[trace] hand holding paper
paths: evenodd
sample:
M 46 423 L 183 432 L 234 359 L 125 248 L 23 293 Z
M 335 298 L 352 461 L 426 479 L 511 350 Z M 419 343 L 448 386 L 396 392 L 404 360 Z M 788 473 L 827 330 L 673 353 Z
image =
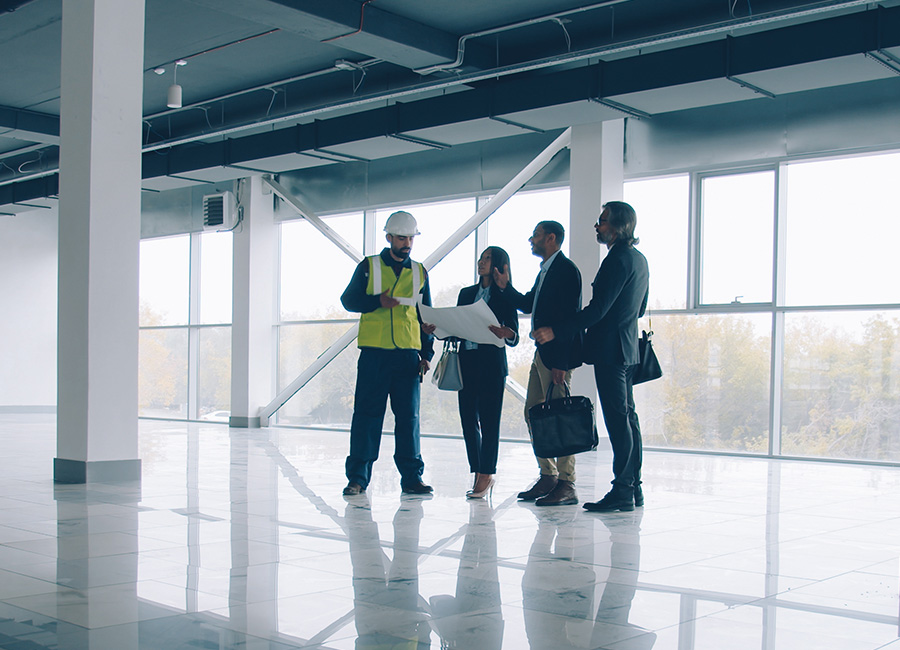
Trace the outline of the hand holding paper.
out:
M 473 304 L 446 308 L 436 308 L 425 305 L 420 302 L 418 305 L 423 322 L 437 326 L 434 333 L 437 338 L 443 339 L 453 336 L 473 342 L 484 344 L 490 344 L 500 347 L 504 346 L 504 340 L 496 336 L 489 326 L 500 328 L 499 322 L 485 301 L 479 300 Z

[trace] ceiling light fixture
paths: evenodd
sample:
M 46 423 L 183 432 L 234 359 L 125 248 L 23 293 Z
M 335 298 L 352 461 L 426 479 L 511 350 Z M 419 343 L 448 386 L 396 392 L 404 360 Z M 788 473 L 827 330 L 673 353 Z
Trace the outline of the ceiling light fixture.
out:
M 339 59 L 334 62 L 334 67 L 339 70 L 351 71 L 358 70 L 364 70 L 364 68 L 361 64 L 350 61 L 343 59 Z
M 182 108 L 182 103 L 183 91 L 182 86 L 177 84 L 177 72 L 178 68 L 187 64 L 187 60 L 181 59 L 174 61 L 173 84 L 168 88 L 167 97 L 167 108 Z

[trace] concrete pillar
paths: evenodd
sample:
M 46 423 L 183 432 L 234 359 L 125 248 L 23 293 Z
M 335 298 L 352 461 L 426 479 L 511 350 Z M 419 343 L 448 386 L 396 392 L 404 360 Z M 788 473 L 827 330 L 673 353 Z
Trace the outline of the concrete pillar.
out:
M 274 344 L 273 333 L 276 299 L 277 228 L 274 219 L 274 205 L 272 192 L 264 193 L 261 178 L 255 177 L 242 180 L 238 193 L 239 203 L 243 210 L 243 223 L 234 231 L 232 347 L 231 409 L 230 427 L 260 427 L 259 410 L 270 402 L 275 395 L 274 382 Z
M 137 438 L 138 377 L 138 291 L 140 223 L 144 8 L 143 0 L 65 0 L 62 16 L 60 204 L 59 217 L 58 391 L 57 457 L 54 461 L 54 480 L 69 483 L 140 479 Z
M 602 204 L 612 200 L 622 200 L 624 191 L 624 119 L 599 123 L 573 126 L 570 150 L 570 257 L 581 271 L 583 280 L 582 307 L 590 301 L 592 291 L 591 284 L 607 248 L 596 241 L 594 226 L 601 211 Z M 595 404 L 600 431 L 604 428 L 598 402 L 592 366 L 584 366 L 573 373 L 572 389 L 575 394 L 591 396 Z M 601 448 L 610 444 L 601 434 Z

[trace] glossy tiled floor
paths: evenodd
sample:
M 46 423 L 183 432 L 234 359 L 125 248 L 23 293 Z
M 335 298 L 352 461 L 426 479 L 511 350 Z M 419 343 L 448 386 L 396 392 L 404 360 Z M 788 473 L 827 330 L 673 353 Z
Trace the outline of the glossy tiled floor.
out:
M 54 486 L 50 478 L 56 427 L 49 416 L 0 416 L 0 438 L 7 467 L 0 480 L 0 649 L 274 649 L 299 648 L 369 649 L 460 648 L 465 650 L 600 648 L 614 650 L 899 649 L 900 469 L 652 453 L 645 458 L 645 507 L 629 514 L 590 515 L 578 507 L 542 508 L 516 502 L 513 495 L 537 476 L 528 446 L 510 443 L 502 448 L 501 473 L 491 501 L 467 502 L 462 496 L 469 482 L 461 440 L 423 439 L 426 479 L 436 487 L 434 498 L 401 496 L 387 437 L 367 496 L 342 498 L 346 434 L 292 430 L 230 430 L 222 425 L 141 422 L 142 485 Z M 601 452 L 579 456 L 578 490 L 583 500 L 601 497 L 609 478 L 610 454 Z

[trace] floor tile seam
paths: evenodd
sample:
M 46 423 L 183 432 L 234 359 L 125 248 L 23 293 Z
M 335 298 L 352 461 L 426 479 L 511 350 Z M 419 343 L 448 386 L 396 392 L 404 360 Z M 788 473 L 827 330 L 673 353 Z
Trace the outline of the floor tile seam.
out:
M 641 529 L 640 533 L 640 537 L 642 541 L 663 535 L 678 534 L 687 534 L 696 537 L 697 535 L 696 528 L 690 525 L 684 527 L 662 530 L 647 530 Z M 712 532 L 707 532 L 705 535 L 712 538 L 729 539 L 734 538 L 745 538 L 747 535 L 727 534 Z
M 141 551 L 137 549 L 129 551 L 95 554 L 91 554 L 75 557 L 76 556 L 62 558 L 62 561 L 78 561 L 99 560 L 105 558 L 110 558 L 146 554 L 153 551 L 161 551 L 170 550 L 178 548 L 185 548 L 180 544 L 174 544 L 174 545 L 148 551 Z M 7 547 L 13 550 L 30 553 L 34 555 L 38 555 L 47 560 L 44 561 L 60 561 L 59 553 L 49 555 L 45 552 L 39 551 L 30 551 L 13 547 Z M 45 562 L 36 562 L 32 564 L 41 564 Z M 137 542 L 140 538 L 135 536 Z M 6 545 L 0 544 L 0 548 Z M 108 533 L 99 533 L 103 535 Z
M 810 549 L 802 549 L 805 554 L 809 556 L 813 556 L 822 559 L 827 559 L 838 556 L 844 559 L 849 559 L 846 555 L 836 550 L 830 553 L 822 553 L 822 535 L 813 535 L 805 538 L 787 540 L 777 543 L 764 545 L 766 549 L 774 548 L 778 549 L 779 553 L 791 552 L 795 550 L 787 545 L 797 542 L 801 542 L 810 538 L 814 538 L 817 543 Z M 900 547 L 889 544 L 885 544 L 880 548 L 876 548 L 868 549 L 872 552 L 876 552 L 886 551 L 889 555 L 876 560 L 872 560 L 872 564 L 878 564 L 884 562 L 890 561 L 900 553 Z M 855 561 L 865 562 L 872 558 L 860 559 L 856 558 Z M 859 548 L 854 543 L 853 548 Z
M 40 536 L 33 539 L 37 540 L 43 540 L 44 538 L 51 539 L 56 539 L 56 536 L 45 533 L 42 533 L 28 529 L 12 525 L 0 525 L 0 529 L 4 528 L 8 528 L 12 530 L 34 535 Z M 13 540 L 16 541 L 29 541 L 27 540 Z M 7 542 L 3 542 L 4 545 Z
M 696 550 L 698 546 L 684 547 L 674 547 L 671 543 L 667 544 L 647 544 L 641 543 L 641 549 L 655 549 L 664 552 L 668 551 L 691 552 L 701 552 Z M 735 548 L 730 548 L 719 554 L 724 555 L 745 552 L 763 548 L 765 547 L 765 543 L 748 543 L 735 545 Z M 722 549 L 715 549 L 714 554 Z M 708 549 L 708 546 L 704 546 L 702 550 Z
M 131 580 L 128 584 L 134 584 L 137 589 L 138 585 L 146 584 L 151 585 L 155 584 L 180 591 L 184 591 L 186 595 L 190 594 L 194 594 L 226 600 L 231 604 L 232 597 L 230 591 L 227 596 L 220 593 L 216 593 L 198 588 L 190 588 L 187 586 L 178 585 L 155 578 L 150 578 L 143 580 Z M 239 600 L 240 603 L 246 605 L 253 604 L 257 602 L 270 602 L 280 600 L 281 596 L 263 601 L 259 601 Z M 201 613 L 221 608 L 221 605 L 215 605 L 206 609 L 202 609 L 183 613 L 190 614 Z M 138 596 L 138 598 L 152 605 L 163 606 L 168 606 L 148 598 Z M 115 585 L 102 585 L 105 586 L 117 586 Z
M 787 600 L 779 597 L 786 591 L 778 594 L 756 599 L 739 606 L 757 606 L 761 607 L 765 604 L 770 604 L 778 609 L 788 609 L 794 611 L 847 618 L 896 627 L 898 620 L 896 615 L 884 615 L 838 607 L 830 607 Z M 862 616 L 850 614 L 863 614 Z
M 576 623 L 592 623 L 596 625 L 598 622 L 604 625 L 621 630 L 635 631 L 635 633 L 620 638 L 616 643 L 620 643 L 628 639 L 635 638 L 649 632 L 657 632 L 672 628 L 676 628 L 687 621 L 679 621 L 678 623 L 664 625 L 658 628 L 653 627 L 625 626 L 615 623 L 609 623 L 602 621 L 597 621 L 596 617 L 596 613 L 592 608 L 590 617 L 584 617 L 570 616 L 553 612 L 549 612 L 544 609 L 537 609 L 524 606 L 524 600 L 519 600 L 508 604 L 504 603 L 504 607 L 515 608 L 522 612 L 522 616 L 526 617 L 528 611 L 544 615 L 552 616 Z
M 848 571 L 844 571 L 830 575 L 824 578 L 818 577 L 813 577 L 809 574 L 804 575 L 800 574 L 791 574 L 779 571 L 777 577 L 786 579 L 817 582 L 823 580 L 829 580 L 845 573 L 854 573 L 859 571 L 855 569 L 851 569 Z M 714 568 L 722 571 L 729 570 L 758 575 L 770 575 L 762 571 L 749 571 L 732 567 L 718 566 L 705 564 L 708 560 L 704 560 L 704 568 Z M 879 574 L 870 574 L 874 576 Z
M 856 524 L 827 530 L 822 530 L 811 533 L 811 535 L 822 536 L 832 535 L 843 532 L 852 531 L 869 526 L 874 525 L 874 522 L 867 521 L 863 522 L 860 522 Z M 879 521 L 878 524 L 887 524 L 891 521 L 897 521 L 899 527 L 900 525 L 900 518 Z
M 35 582 L 44 583 L 50 587 L 47 591 L 34 594 L 29 594 L 29 596 L 47 595 L 50 594 L 55 593 L 60 589 L 68 591 L 82 591 L 79 589 L 62 584 L 57 581 L 52 581 L 16 571 L 14 569 L 4 567 L 3 571 L 9 572 Z M 6 602 L 9 598 L 5 599 L 0 599 L 0 602 Z M 23 596 L 14 596 L 10 598 L 25 597 Z
M 663 571 L 688 567 L 692 565 L 695 565 L 718 559 L 723 558 L 740 553 L 747 552 L 745 551 L 729 551 L 731 552 L 722 553 L 718 555 L 708 556 L 698 559 L 681 562 L 656 569 L 640 569 L 641 573 L 649 575 Z M 721 569 L 721 567 L 714 567 L 710 566 L 709 568 L 716 568 Z M 642 555 L 646 560 L 646 557 L 642 551 Z
M 826 518 L 826 519 L 835 518 L 847 519 L 856 521 L 858 517 L 852 517 L 834 512 L 833 504 L 829 504 L 830 507 L 828 511 L 822 511 L 822 503 L 818 501 L 816 503 L 804 506 L 790 507 L 779 507 L 778 512 L 784 514 L 802 514 L 806 516 Z M 892 514 L 888 516 L 888 520 L 895 520 L 900 519 L 900 515 L 894 515 Z M 859 510 L 852 510 L 852 514 L 859 514 Z M 867 517 L 859 520 L 862 521 L 868 521 Z M 816 512 L 804 512 L 807 510 L 813 510 Z M 869 503 L 870 499 L 868 497 L 865 502 Z M 873 511 L 883 512 L 873 508 Z
M 898 579 L 898 574 L 896 573 L 888 574 L 875 571 L 867 571 L 866 569 L 885 563 L 883 562 L 877 562 L 872 565 L 857 570 L 856 572 L 861 573 L 868 575 L 883 577 L 889 578 Z
M 715 558 L 707 558 L 690 564 L 714 571 L 733 571 L 742 574 L 754 576 L 763 576 L 767 577 L 771 575 L 765 571 L 752 571 L 744 569 L 732 567 L 728 568 L 706 564 L 707 560 Z M 792 576 L 781 573 L 776 574 L 774 577 L 801 581 L 808 582 L 801 587 L 792 587 L 787 589 L 789 591 L 807 587 L 813 584 L 834 578 L 847 573 L 852 573 L 856 570 L 850 570 L 841 572 L 826 578 L 813 578 L 806 576 Z M 660 569 L 647 573 L 657 573 L 668 569 Z
M 851 569 L 836 574 L 832 576 L 815 580 L 813 583 L 792 589 L 789 591 L 800 591 L 819 584 L 860 573 L 865 573 L 858 569 Z M 880 574 L 866 573 L 865 575 L 877 576 L 881 577 Z M 900 618 L 898 618 L 898 623 L 900 623 Z
M 79 628 L 88 632 L 95 632 L 101 630 L 117 627 L 124 625 L 137 625 L 144 622 L 168 617 L 172 615 L 176 616 L 186 614 L 178 610 L 174 610 L 168 606 L 155 602 L 151 601 L 143 603 L 160 610 L 167 610 L 165 614 L 146 616 L 148 615 L 140 615 L 136 620 L 120 621 L 103 625 L 91 625 L 87 626 L 76 623 L 61 617 L 58 615 L 52 616 L 44 612 L 7 600 L 0 602 L 25 611 L 30 612 L 36 616 L 52 619 L 59 623 Z M 82 607 L 87 605 L 86 604 L 67 604 L 61 606 L 63 607 Z
M 636 590 L 679 596 L 690 596 L 705 601 L 720 603 L 727 608 L 753 603 L 773 596 L 742 595 L 729 592 L 675 585 L 640 581 L 634 586 Z

